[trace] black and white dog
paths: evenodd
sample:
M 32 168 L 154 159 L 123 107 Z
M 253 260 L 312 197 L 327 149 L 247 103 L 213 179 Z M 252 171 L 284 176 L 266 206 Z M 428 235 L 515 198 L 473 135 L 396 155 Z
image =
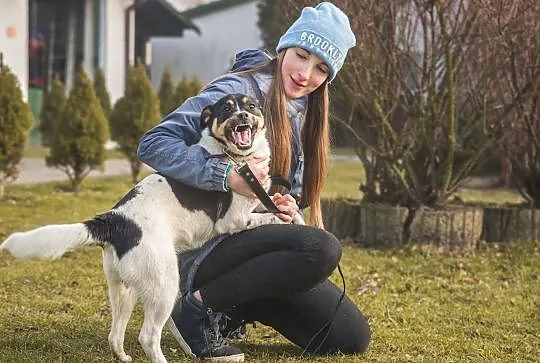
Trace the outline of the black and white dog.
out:
M 179 290 L 179 277 L 176 252 L 199 247 L 206 241 L 220 234 L 230 234 L 268 224 L 282 223 L 274 214 L 253 212 L 260 202 L 235 193 L 205 191 L 185 185 L 157 173 L 148 176 L 141 181 L 108 212 L 85 222 L 70 224 L 48 225 L 25 232 L 11 234 L 0 247 L 18 258 L 54 259 L 73 249 L 85 245 L 100 245 L 103 249 L 103 265 L 107 282 L 112 314 L 112 324 L 108 339 L 111 349 L 121 362 L 132 362 L 131 357 L 125 353 L 123 345 L 126 326 L 136 302 L 140 298 L 144 311 L 144 321 L 139 336 L 139 341 L 151 362 L 166 362 L 160 346 L 162 330 L 174 306 Z M 199 144 L 213 155 L 234 155 L 235 162 L 243 162 L 254 156 L 269 159 L 270 153 L 263 116 L 260 108 L 255 100 L 245 95 L 236 94 L 227 96 L 202 111 L 201 118 L 204 128 Z M 299 214 L 293 223 L 304 224 Z M 263 187 L 268 190 L 269 182 Z

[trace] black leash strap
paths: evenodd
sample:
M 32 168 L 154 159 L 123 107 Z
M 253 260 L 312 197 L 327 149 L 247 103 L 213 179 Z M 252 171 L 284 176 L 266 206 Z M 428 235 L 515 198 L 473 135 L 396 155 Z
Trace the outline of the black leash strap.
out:
M 311 354 L 316 354 L 321 348 L 326 341 L 330 333 L 332 328 L 338 311 L 345 297 L 346 291 L 346 286 L 345 279 L 339 262 L 337 267 L 342 280 L 343 288 L 342 294 L 341 294 L 336 306 L 329 321 L 322 326 L 312 337 L 306 345 L 301 353 L 301 357 L 308 352 L 311 346 L 320 335 L 326 330 L 326 334 L 321 338 L 319 344 L 315 348 L 310 351 Z
M 237 172 L 243 178 L 253 191 L 261 202 L 267 209 L 270 213 L 282 213 L 273 202 L 256 177 L 255 177 L 248 164 L 247 163 L 241 167 L 237 168 Z

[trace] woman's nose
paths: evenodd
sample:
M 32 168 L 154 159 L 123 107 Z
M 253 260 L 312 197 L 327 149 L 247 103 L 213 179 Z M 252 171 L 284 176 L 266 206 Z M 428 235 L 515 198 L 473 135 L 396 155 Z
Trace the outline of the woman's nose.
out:
M 309 80 L 311 74 L 311 70 L 312 66 L 310 64 L 306 64 L 302 66 L 301 66 L 298 71 L 299 81 L 305 81 Z

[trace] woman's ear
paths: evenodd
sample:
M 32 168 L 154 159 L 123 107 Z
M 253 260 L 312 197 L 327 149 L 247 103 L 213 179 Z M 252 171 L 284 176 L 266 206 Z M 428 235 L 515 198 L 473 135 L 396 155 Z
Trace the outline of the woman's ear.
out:
M 200 124 L 203 129 L 207 127 L 212 115 L 212 106 L 210 105 L 208 106 L 206 106 L 201 113 L 200 122 Z

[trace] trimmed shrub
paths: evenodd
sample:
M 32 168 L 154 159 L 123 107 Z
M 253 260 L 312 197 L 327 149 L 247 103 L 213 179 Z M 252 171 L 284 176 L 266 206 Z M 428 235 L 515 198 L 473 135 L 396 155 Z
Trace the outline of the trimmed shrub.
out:
M 167 115 L 177 107 L 175 100 L 175 89 L 172 78 L 171 72 L 169 67 L 165 67 L 161 80 L 160 85 L 159 91 L 160 109 L 163 116 Z
M 95 74 L 94 81 L 94 89 L 97 97 L 102 108 L 104 114 L 107 119 L 109 119 L 111 112 L 111 107 L 110 96 L 107 89 L 106 84 L 104 72 L 100 69 L 98 69 Z
M 45 94 L 42 107 L 40 114 L 40 124 L 39 129 L 41 134 L 43 146 L 50 146 L 50 142 L 52 135 L 55 121 L 59 119 L 66 102 L 66 90 L 63 83 L 57 74 L 56 74 L 53 80 L 51 89 L 47 92 Z
M 137 156 L 137 148 L 140 139 L 145 132 L 159 122 L 161 117 L 158 97 L 147 75 L 143 64 L 138 63 L 135 67 L 131 67 L 128 71 L 128 78 L 124 96 L 118 100 L 113 109 L 110 121 L 112 137 L 119 145 L 120 149 L 130 163 L 133 183 L 136 183 L 139 177 L 142 165 Z
M 197 95 L 203 87 L 202 82 L 195 76 L 190 81 L 184 73 L 182 77 L 177 85 L 175 91 L 175 102 L 177 106 L 183 103 L 190 97 Z
M 29 130 L 33 123 L 33 118 L 28 104 L 24 102 L 20 86 L 16 77 L 7 65 L 3 64 L 1 52 L 0 55 L 0 106 L 0 147 L 0 198 L 3 198 L 6 185 L 18 177 L 20 163 L 23 157 Z
M 175 102 L 177 105 L 181 105 L 186 99 L 190 97 L 191 92 L 191 88 L 189 84 L 189 80 L 188 80 L 186 75 L 184 74 L 183 74 L 181 79 L 178 83 L 175 89 Z
M 194 76 L 189 83 L 189 87 L 190 91 L 189 97 L 195 96 L 196 95 L 202 90 L 203 86 L 203 85 L 200 79 L 196 76 Z
M 94 169 L 103 169 L 106 156 L 105 144 L 109 138 L 109 129 L 107 121 L 89 78 L 83 68 L 77 73 L 73 88 L 70 92 L 61 116 L 54 124 L 54 132 L 51 139 L 50 155 L 46 159 L 47 165 L 61 170 L 68 176 L 73 191 L 78 192 L 84 178 Z

